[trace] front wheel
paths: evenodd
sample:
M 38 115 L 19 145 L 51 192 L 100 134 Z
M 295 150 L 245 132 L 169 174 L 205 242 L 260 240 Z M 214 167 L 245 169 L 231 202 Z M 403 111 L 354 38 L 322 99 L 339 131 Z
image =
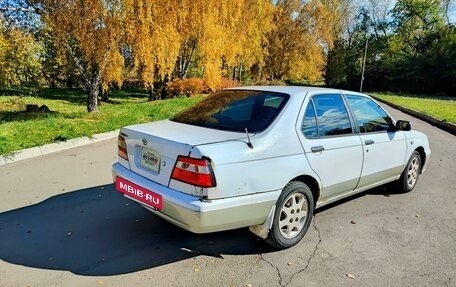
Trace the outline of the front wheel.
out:
M 284 249 L 295 245 L 301 240 L 307 231 L 311 223 L 314 209 L 314 201 L 312 193 L 309 187 L 304 183 L 297 181 L 292 181 L 285 186 L 277 202 L 272 226 L 267 238 L 266 241 L 273 246 L 279 249 Z
M 400 178 L 397 182 L 397 187 L 403 192 L 410 192 L 415 187 L 419 177 L 419 175 L 421 172 L 421 159 L 420 154 L 416 151 L 414 151 L 411 156 Z

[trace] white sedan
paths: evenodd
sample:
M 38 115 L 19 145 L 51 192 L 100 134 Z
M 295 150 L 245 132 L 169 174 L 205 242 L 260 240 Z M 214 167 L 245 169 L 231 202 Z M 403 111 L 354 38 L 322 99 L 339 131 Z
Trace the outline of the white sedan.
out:
M 191 232 L 204 233 L 246 227 L 279 249 L 291 247 L 300 241 L 308 230 L 315 209 L 346 197 L 392 181 L 399 192 L 408 192 L 414 188 L 420 174 L 424 171 L 430 155 L 428 139 L 423 133 L 411 130 L 410 122 L 394 120 L 376 101 L 366 95 L 349 91 L 321 88 L 297 87 L 252 86 L 223 90 L 212 95 L 170 119 L 125 127 L 121 129 L 118 140 L 118 161 L 112 168 L 116 189 L 127 197 L 139 203 L 160 217 Z

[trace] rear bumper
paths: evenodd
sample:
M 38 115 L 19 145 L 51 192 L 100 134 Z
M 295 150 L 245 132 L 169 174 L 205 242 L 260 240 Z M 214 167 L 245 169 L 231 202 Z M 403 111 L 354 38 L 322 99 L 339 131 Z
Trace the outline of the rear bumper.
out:
M 116 163 L 112 166 L 113 180 L 118 176 L 156 193 L 163 197 L 163 209 L 159 211 L 140 203 L 143 206 L 158 216 L 182 228 L 195 233 L 206 233 L 232 229 L 261 224 L 266 220 L 272 207 L 277 200 L 280 194 L 280 190 L 276 191 L 212 200 L 203 200 L 199 197 L 188 195 L 159 184 L 147 179 Z M 135 201 L 132 197 L 125 196 Z

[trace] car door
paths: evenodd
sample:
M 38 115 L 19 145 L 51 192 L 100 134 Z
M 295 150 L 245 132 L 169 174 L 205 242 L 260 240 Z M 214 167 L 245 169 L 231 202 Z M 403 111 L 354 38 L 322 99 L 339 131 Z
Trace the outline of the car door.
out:
M 354 132 L 348 111 L 341 95 L 339 94 L 319 94 L 311 96 L 304 111 L 303 120 L 298 133 L 307 158 L 312 170 L 319 176 L 321 183 L 321 203 L 338 197 L 338 196 L 354 190 L 358 182 L 361 173 L 363 158 L 363 153 L 362 144 L 358 135 Z
M 406 152 L 406 146 L 405 135 L 403 131 L 396 131 L 391 117 L 374 101 L 368 97 L 361 95 L 346 95 L 347 102 L 353 114 L 359 134 L 363 143 L 364 161 L 360 181 L 358 184 L 358 189 L 365 189 L 371 186 L 386 182 L 397 176 L 401 173 L 405 162 Z

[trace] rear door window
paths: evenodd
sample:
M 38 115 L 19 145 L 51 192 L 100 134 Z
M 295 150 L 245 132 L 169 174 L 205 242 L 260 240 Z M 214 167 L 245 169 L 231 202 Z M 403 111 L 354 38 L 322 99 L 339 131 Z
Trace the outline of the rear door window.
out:
M 223 130 L 245 132 L 246 127 L 249 132 L 260 132 L 266 129 L 277 116 L 284 106 L 290 95 L 280 93 L 260 91 L 234 90 L 225 90 L 210 96 L 195 105 L 171 118 L 172 121 L 205 127 Z
M 317 95 L 312 97 L 307 106 L 302 125 L 302 131 L 307 138 L 315 138 L 329 136 L 335 136 L 339 135 L 352 134 L 353 131 L 349 115 L 341 96 L 337 94 L 330 94 L 326 95 Z

